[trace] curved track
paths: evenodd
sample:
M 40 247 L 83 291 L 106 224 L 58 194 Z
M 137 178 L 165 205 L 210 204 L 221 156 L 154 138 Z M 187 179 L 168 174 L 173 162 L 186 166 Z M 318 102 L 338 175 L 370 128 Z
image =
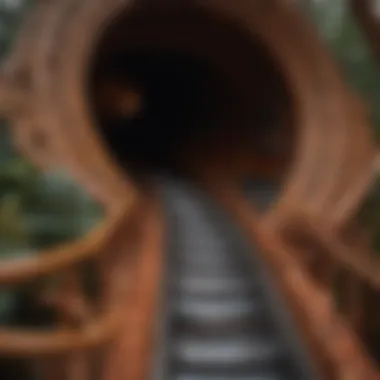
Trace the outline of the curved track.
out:
M 157 380 L 249 380 L 311 380 L 316 378 L 311 364 L 305 356 L 292 321 L 268 276 L 265 267 L 252 249 L 244 240 L 239 231 L 213 200 L 193 185 L 160 177 L 159 186 L 167 214 L 167 230 L 166 281 L 162 294 L 154 370 L 151 377 Z M 256 181 L 248 189 L 255 201 L 258 197 L 266 204 L 270 197 L 266 184 Z

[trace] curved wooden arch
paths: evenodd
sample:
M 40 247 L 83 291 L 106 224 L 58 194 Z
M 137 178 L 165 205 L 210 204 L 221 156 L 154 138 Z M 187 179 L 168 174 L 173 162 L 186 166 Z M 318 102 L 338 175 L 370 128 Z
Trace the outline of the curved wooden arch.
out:
M 121 12 L 131 12 L 141 2 L 129 0 L 56 1 L 40 2 L 20 35 L 14 51 L 4 68 L 0 84 L 0 110 L 11 119 L 16 138 L 21 148 L 39 165 L 65 166 L 83 186 L 105 206 L 109 219 L 110 237 L 119 230 L 119 222 L 112 223 L 122 210 L 123 228 L 133 219 L 133 208 L 140 198 L 134 185 L 113 159 L 94 127 L 95 120 L 90 113 L 84 91 L 85 76 L 97 42 L 105 30 Z M 279 200 L 268 215 L 265 226 L 273 227 L 272 223 L 280 221 L 284 223 L 297 216 L 323 223 L 324 229 L 342 226 L 357 208 L 370 185 L 376 154 L 363 107 L 341 80 L 337 69 L 325 51 L 314 31 L 297 10 L 284 2 L 254 2 L 250 0 L 194 0 L 186 4 L 198 11 L 225 17 L 236 23 L 253 39 L 258 37 L 269 49 L 274 59 L 281 68 L 288 87 L 292 94 L 299 135 L 295 159 Z M 58 251 L 44 263 L 44 258 L 6 265 L 0 269 L 0 284 L 22 281 L 74 265 L 83 259 L 98 256 L 107 262 L 114 238 L 107 237 L 100 253 L 90 242 Z M 109 339 L 120 327 L 106 318 L 99 320 L 99 332 L 89 338 L 85 332 L 33 336 L 41 353 L 50 350 L 65 352 Z M 0 331 L 0 351 L 30 353 L 29 337 Z M 114 311 L 109 302 L 119 302 L 122 294 L 109 285 L 106 310 L 117 319 L 125 310 Z M 156 2 L 161 7 L 173 7 L 173 1 Z M 280 234 L 276 229 L 271 238 L 280 240 Z M 122 250 L 127 250 L 129 241 L 124 241 Z M 155 280 L 158 281 L 159 268 L 155 268 Z M 147 311 L 151 305 L 144 305 Z M 62 344 L 57 341 L 63 337 Z
M 109 244 L 118 234 L 123 233 L 129 218 L 129 212 L 124 208 L 120 214 L 108 220 L 99 227 L 84 238 L 74 243 L 69 243 L 61 247 L 45 251 L 39 252 L 38 256 L 14 261 L 10 259 L 2 261 L 0 269 L 0 285 L 5 286 L 28 282 L 40 277 L 45 277 L 74 266 L 91 259 L 95 259 L 102 255 Z
M 20 38 L 10 62 L 7 79 L 18 93 L 21 76 L 29 83 L 23 95 L 24 112 L 19 112 L 13 118 L 15 132 L 20 131 L 19 139 L 37 162 L 67 166 L 90 192 L 108 207 L 113 207 L 124 199 L 127 193 L 133 192 L 133 187 L 117 167 L 93 128 L 94 121 L 89 112 L 84 93 L 84 75 L 96 43 L 104 30 L 120 12 L 132 11 L 139 2 L 113 0 L 106 3 L 102 1 L 57 1 L 41 3 Z M 341 198 L 346 184 L 357 180 L 358 170 L 354 171 L 350 160 L 354 146 L 362 156 L 360 170 L 367 165 L 374 155 L 365 120 L 359 115 L 357 103 L 343 84 L 334 65 L 327 55 L 314 32 L 295 8 L 280 2 L 270 2 L 266 6 L 246 0 L 237 4 L 231 1 L 193 1 L 189 4 L 204 11 L 220 14 L 234 20 L 254 38 L 257 34 L 269 49 L 281 68 L 294 98 L 294 104 L 300 136 L 293 166 L 278 206 L 280 210 L 301 208 L 320 215 L 330 214 L 337 198 Z M 344 210 L 354 207 L 354 199 L 345 199 Z M 34 40 L 33 49 L 25 47 L 30 37 Z M 39 134 L 41 145 L 34 147 Z M 172 6 L 170 1 L 158 6 Z

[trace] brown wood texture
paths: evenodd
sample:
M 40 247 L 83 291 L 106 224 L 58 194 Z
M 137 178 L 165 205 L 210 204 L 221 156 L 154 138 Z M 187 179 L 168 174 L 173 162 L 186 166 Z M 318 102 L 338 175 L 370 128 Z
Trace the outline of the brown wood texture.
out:
M 8 285 L 30 281 L 36 278 L 54 274 L 58 271 L 61 271 L 102 254 L 107 248 L 108 243 L 113 240 L 115 235 L 118 234 L 130 217 L 128 207 L 120 209 L 118 213 L 108 219 L 99 227 L 93 231 L 87 236 L 76 242 L 64 245 L 58 248 L 39 252 L 38 256 L 20 260 L 3 260 L 0 267 L 0 285 Z
M 330 379 L 380 379 L 380 374 L 376 367 L 369 358 L 365 350 L 356 336 L 344 320 L 339 317 L 335 310 L 329 289 L 317 285 L 305 272 L 297 259 L 298 253 L 281 241 L 271 228 L 267 228 L 263 222 L 256 214 L 250 203 L 248 203 L 235 187 L 216 188 L 212 183 L 206 185 L 238 222 L 254 246 L 258 244 L 263 249 L 262 254 L 264 260 L 270 267 L 277 281 L 278 289 L 282 290 L 296 316 L 305 337 L 310 344 L 310 348 L 323 374 L 323 378 Z
M 149 202 L 143 199 L 136 185 L 118 164 L 94 127 L 96 121 L 90 111 L 84 83 L 96 47 L 106 28 L 113 25 L 118 16 L 129 16 L 141 2 L 120 0 L 57 0 L 40 2 L 22 30 L 13 52 L 4 66 L 0 80 L 0 113 L 10 119 L 16 142 L 21 151 L 42 167 L 65 167 L 105 208 L 107 215 L 105 225 L 83 240 L 23 261 L 0 262 L 0 286 L 14 285 L 60 273 L 66 281 L 53 302 L 60 312 L 60 320 L 53 332 L 27 331 L 0 329 L 0 356 L 48 358 L 47 374 L 54 362 L 71 379 L 88 380 L 98 364 L 105 379 L 142 380 L 146 378 L 152 354 L 152 340 L 159 284 L 162 276 L 162 220 L 153 196 Z M 224 167 L 215 160 L 211 163 L 200 153 L 194 161 L 194 178 L 207 176 L 212 164 L 219 175 L 211 185 L 211 192 L 230 210 L 254 245 L 258 244 L 299 323 L 306 340 L 325 378 L 337 380 L 376 380 L 380 376 L 353 330 L 333 306 L 331 283 L 336 266 L 349 269 L 352 280 L 363 281 L 377 291 L 379 286 L 377 267 L 354 254 L 337 240 L 337 233 L 350 221 L 371 185 L 377 163 L 375 145 L 371 135 L 365 107 L 342 80 L 338 69 L 309 23 L 296 8 L 283 1 L 221 0 L 193 0 L 179 4 L 168 0 L 151 3 L 153 11 L 145 16 L 172 14 L 173 19 L 153 35 L 153 43 L 163 36 L 188 52 L 205 54 L 217 67 L 228 68 L 234 80 L 240 83 L 249 75 L 249 67 L 235 65 L 229 54 L 208 38 L 209 24 L 222 26 L 233 23 L 243 30 L 247 39 L 253 42 L 258 39 L 265 45 L 282 73 L 291 94 L 297 140 L 281 194 L 266 218 L 261 220 L 233 185 L 239 177 L 251 172 L 264 174 L 276 172 L 278 161 L 257 159 L 249 154 L 225 158 Z M 300 257 L 308 253 L 284 243 L 281 228 L 291 221 L 297 216 L 328 249 L 317 255 L 309 255 L 309 265 L 302 264 Z M 83 296 L 80 281 L 72 273 L 84 262 L 95 262 L 102 289 L 101 298 L 94 306 Z M 195 38 L 186 14 L 201 13 L 203 38 Z M 376 31 L 367 13 L 358 13 L 371 39 Z M 131 113 L 140 104 L 124 102 L 117 106 Z M 109 44 L 127 43 L 127 37 L 123 37 Z M 139 27 L 133 32 L 143 40 L 147 36 L 139 34 Z M 251 160 L 248 166 L 241 163 L 245 160 Z M 45 376 L 54 379 L 54 373 Z
M 115 343 L 111 346 L 104 372 L 104 379 L 117 380 L 121 379 L 140 380 L 147 379 L 151 369 L 153 350 L 153 340 L 157 317 L 160 308 L 159 299 L 161 285 L 164 247 L 163 232 L 164 225 L 158 202 L 150 201 L 144 214 L 141 239 L 138 245 L 139 259 L 133 290 L 133 296 L 129 303 L 120 311 L 124 317 L 124 325 L 117 335 Z
M 229 18 L 246 31 L 249 38 L 262 40 L 283 72 L 293 94 L 296 127 L 299 135 L 286 187 L 277 205 L 278 209 L 303 208 L 320 215 L 334 215 L 337 205 L 337 199 L 344 199 L 344 207 L 340 206 L 338 222 L 342 222 L 349 211 L 357 204 L 364 189 L 369 186 L 366 174 L 374 153 L 365 119 L 358 116 L 356 101 L 341 79 L 337 68 L 326 52 L 313 29 L 295 8 L 281 2 L 257 2 L 245 0 L 238 3 L 232 1 L 194 0 L 177 7 L 180 16 L 187 7 L 208 14 L 211 20 Z M 7 78 L 12 88 L 19 89 L 20 77 L 30 78 L 26 98 L 33 97 L 33 102 L 28 102 L 28 118 L 23 111 L 13 115 L 14 129 L 18 141 L 32 157 L 49 165 L 55 162 L 65 165 L 86 188 L 109 207 L 116 208 L 125 195 L 133 193 L 133 187 L 118 167 L 93 128 L 94 121 L 89 112 L 83 88 L 83 74 L 89 63 L 89 59 L 98 39 L 119 13 L 129 14 L 137 3 L 114 0 L 107 2 L 97 0 L 80 2 L 72 1 L 61 1 L 41 3 L 23 32 L 8 65 Z M 169 33 L 170 38 L 183 36 L 183 49 L 195 49 L 199 41 L 189 37 L 184 33 Z M 47 143 L 40 150 L 33 146 L 30 136 L 38 132 Z M 173 2 L 156 2 L 154 6 L 163 9 L 173 7 Z M 357 147 L 361 160 L 351 159 L 353 146 Z M 32 34 L 35 42 L 33 49 L 27 48 L 27 41 Z M 358 196 L 353 197 L 353 186 Z M 235 76 L 240 71 L 235 69 Z

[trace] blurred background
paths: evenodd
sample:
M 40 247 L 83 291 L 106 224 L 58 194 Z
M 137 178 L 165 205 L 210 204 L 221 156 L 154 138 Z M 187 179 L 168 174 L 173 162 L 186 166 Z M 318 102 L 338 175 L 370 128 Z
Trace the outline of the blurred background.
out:
M 5 121 L 0 123 L 0 259 L 4 258 L 34 255 L 40 250 L 55 246 L 60 243 L 77 239 L 83 236 L 103 219 L 102 211 L 98 204 L 93 200 L 63 172 L 57 171 L 46 173 L 38 172 L 28 159 L 20 155 L 12 144 L 12 139 Z M 322 37 L 342 67 L 343 74 L 363 99 L 367 101 L 373 122 L 374 132 L 379 137 L 380 126 L 380 72 L 362 35 L 346 6 L 344 0 L 309 0 L 302 3 L 311 21 L 315 23 Z M 3 59 L 11 47 L 12 42 L 25 15 L 33 4 L 34 0 L 0 0 L 0 54 Z M 5 324 L 12 319 L 19 304 L 20 294 L 14 291 L 0 293 L 0 322 Z M 379 192 L 375 187 L 374 195 L 370 200 L 366 216 L 380 226 L 374 208 L 374 202 L 380 207 Z M 379 249 L 380 234 L 378 232 L 375 243 Z M 26 292 L 21 288 L 19 292 Z
M 102 210 L 70 177 L 63 172 L 58 170 L 41 174 L 28 159 L 20 154 L 12 143 L 12 137 L 6 121 L 0 121 L 0 259 L 24 257 L 37 254 L 39 250 L 53 247 L 60 243 L 75 240 L 83 236 L 102 220 Z M 34 2 L 33 0 L 0 0 L 0 54 L 3 59 L 11 47 L 13 41 L 23 19 Z M 21 289 L 17 291 L 0 293 L 0 324 L 15 323 L 14 316 L 20 314 L 19 306 L 27 296 L 28 289 Z

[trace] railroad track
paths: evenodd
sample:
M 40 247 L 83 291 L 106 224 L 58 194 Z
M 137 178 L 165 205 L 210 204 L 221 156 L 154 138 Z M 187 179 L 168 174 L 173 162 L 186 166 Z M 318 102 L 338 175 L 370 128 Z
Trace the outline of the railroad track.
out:
M 292 321 L 268 276 L 264 265 L 233 224 L 216 203 L 198 188 L 189 183 L 160 178 L 159 183 L 160 192 L 166 209 L 168 242 L 166 260 L 165 282 L 161 302 L 159 324 L 154 367 L 152 377 L 156 380 L 265 380 L 311 380 L 315 378 L 314 371 L 305 353 Z M 268 204 L 268 192 L 259 190 L 266 187 L 256 180 L 256 187 L 251 185 L 249 189 L 256 201 L 260 193 L 264 203 Z

